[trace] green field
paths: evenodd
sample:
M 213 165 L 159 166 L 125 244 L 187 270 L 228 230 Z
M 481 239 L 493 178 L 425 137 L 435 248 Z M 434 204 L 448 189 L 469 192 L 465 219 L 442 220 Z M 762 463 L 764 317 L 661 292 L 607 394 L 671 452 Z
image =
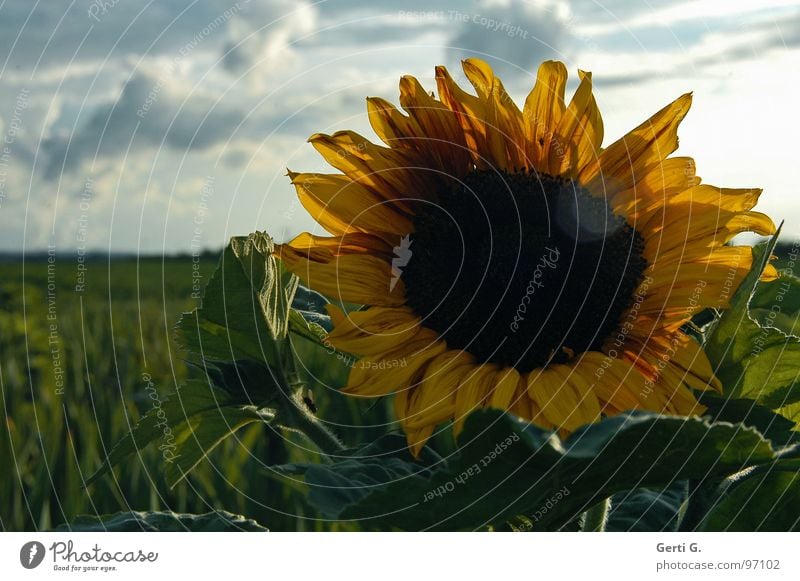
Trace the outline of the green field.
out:
M 90 487 L 84 488 L 84 480 L 97 469 L 108 450 L 152 406 L 152 396 L 163 400 L 187 375 L 187 367 L 173 338 L 173 327 L 181 313 L 196 307 L 200 301 L 193 297 L 198 282 L 204 285 L 217 263 L 216 255 L 205 255 L 193 265 L 192 257 L 98 260 L 87 262 L 82 272 L 76 259 L 58 257 L 50 264 L 47 257 L 0 263 L 0 414 L 7 423 L 0 436 L 0 531 L 49 529 L 83 514 L 103 514 L 132 509 L 203 513 L 217 508 L 250 516 L 274 529 L 316 528 L 313 520 L 295 519 L 304 509 L 295 491 L 277 481 L 258 461 L 246 462 L 250 455 L 279 461 L 288 454 L 284 439 L 257 425 L 224 442 L 189 478 L 171 489 L 164 484 L 162 454 L 153 446 Z
M 127 511 L 172 511 L 199 514 L 218 509 L 247 516 L 274 530 L 353 530 L 360 525 L 327 521 L 306 502 L 309 486 L 300 479 L 278 474 L 271 466 L 321 459 L 299 435 L 257 423 L 243 429 L 214 449 L 189 476 L 171 489 L 165 482 L 165 455 L 155 446 L 146 447 L 88 487 L 84 481 L 99 468 L 113 445 L 158 401 L 162 401 L 189 377 L 190 367 L 175 340 L 173 330 L 181 314 L 200 306 L 199 292 L 217 267 L 217 255 L 207 254 L 198 260 L 191 257 L 95 259 L 82 264 L 72 257 L 49 260 L 47 255 L 20 260 L 0 260 L 0 413 L 7 423 L 0 435 L 0 531 L 49 530 L 84 514 L 101 515 Z M 348 447 L 370 441 L 391 430 L 388 400 L 368 402 L 343 396 L 329 389 L 313 394 L 321 414 Z M 773 316 L 775 284 L 755 294 L 751 315 L 796 334 L 800 292 L 784 303 L 781 321 Z M 453 450 L 453 441 L 443 434 L 429 442 L 443 456 Z M 790 244 L 776 248 L 779 268 L 785 267 Z M 800 404 L 783 407 L 783 414 L 797 422 Z

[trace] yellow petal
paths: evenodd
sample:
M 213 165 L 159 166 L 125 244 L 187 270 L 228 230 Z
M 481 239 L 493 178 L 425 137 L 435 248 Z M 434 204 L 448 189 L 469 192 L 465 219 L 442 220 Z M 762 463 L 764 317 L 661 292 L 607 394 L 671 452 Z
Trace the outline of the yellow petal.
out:
M 648 408 L 654 411 L 679 415 L 699 415 L 706 411 L 706 407 L 698 403 L 688 386 L 692 380 L 686 381 L 688 374 L 676 364 L 674 359 L 664 358 L 659 360 L 658 367 L 658 376 L 654 385 L 653 395 L 658 395 L 663 398 L 658 409 Z
M 350 303 L 385 306 L 401 306 L 404 302 L 404 287 L 402 279 L 395 281 L 392 287 L 391 265 L 383 259 L 367 253 L 351 253 L 335 254 L 328 248 L 296 249 L 291 244 L 278 245 L 277 251 L 284 265 L 302 280 L 304 284 L 331 299 Z
M 289 173 L 290 177 L 302 204 L 315 220 L 333 234 L 338 235 L 354 231 L 373 233 L 389 233 L 403 236 L 414 230 L 410 218 L 392 202 L 379 197 L 372 191 L 351 181 L 347 176 L 332 174 Z
M 691 190 L 700 184 L 701 180 L 696 174 L 696 166 L 694 160 L 688 157 L 674 157 L 657 162 L 647 169 L 641 177 L 637 176 L 637 181 L 629 188 L 617 191 L 613 190 L 608 190 L 609 202 L 614 212 L 628 217 L 629 222 L 633 224 L 643 217 L 663 206 L 687 190 Z M 595 193 L 602 195 L 602 190 Z
M 546 61 L 540 65 L 534 87 L 526 99 L 523 110 L 524 127 L 528 151 L 529 165 L 540 171 L 547 172 L 549 168 L 549 156 L 550 144 L 555 131 L 559 124 L 566 108 L 564 97 L 567 78 L 567 71 L 563 63 L 555 61 Z
M 413 457 L 417 458 L 425 444 L 432 435 L 435 429 L 435 425 L 431 425 L 415 430 L 407 430 L 406 435 L 409 450 Z
M 672 197 L 670 201 L 674 203 L 688 201 L 695 203 L 713 205 L 728 211 L 741 212 L 751 210 L 756 204 L 762 192 L 761 188 L 721 188 L 707 184 L 704 184 L 689 188 Z
M 409 405 L 409 417 L 407 424 L 410 429 L 418 429 L 427 425 L 436 425 L 453 417 L 456 395 L 461 385 L 462 380 L 474 365 L 472 356 L 462 351 L 451 350 L 443 353 L 431 360 L 426 369 L 420 385 L 416 390 Z
M 486 102 L 487 144 L 495 167 L 511 171 L 527 166 L 522 113 L 508 94 L 500 80 L 494 74 L 490 66 L 480 59 L 471 58 L 464 61 L 463 66 L 465 74 L 475 88 L 480 98 Z
M 678 144 L 677 130 L 678 126 L 689 110 L 691 103 L 691 94 L 687 93 L 659 111 L 649 119 L 604 150 L 598 159 L 582 169 L 579 175 L 580 182 L 587 185 L 590 191 L 617 191 L 629 188 L 645 173 L 647 168 L 663 160 L 677 148 Z
M 712 390 L 722 393 L 722 384 L 715 376 L 710 362 L 705 352 L 696 340 L 680 332 L 679 345 L 672 354 L 671 359 L 674 364 L 684 372 L 683 382 L 692 389 L 701 391 Z
M 391 147 L 413 147 L 415 138 L 423 134 L 416 122 L 411 118 L 404 115 L 393 105 L 384 99 L 376 97 L 368 97 L 367 102 L 368 116 L 373 129 L 380 139 L 387 145 Z
M 491 167 L 486 155 L 487 147 L 486 105 L 478 98 L 463 91 L 454 81 L 445 67 L 438 66 L 436 70 L 436 78 L 440 100 L 453 112 L 461 128 L 466 146 L 471 155 L 472 162 L 478 169 L 487 169 Z
M 581 168 L 599 157 L 604 131 L 602 119 L 592 91 L 592 80 L 591 73 L 579 71 L 581 82 L 569 106 L 561 118 L 550 145 L 549 154 L 549 174 L 556 176 L 566 175 L 573 177 L 577 176 Z
M 298 235 L 287 244 L 276 246 L 278 248 L 290 246 L 293 251 L 302 251 L 306 257 L 312 260 L 323 261 L 328 260 L 330 256 L 337 256 L 341 254 L 356 253 L 369 253 L 389 259 L 392 255 L 392 246 L 383 239 L 371 234 L 356 232 L 349 233 L 334 237 L 314 235 L 305 232 Z
M 511 367 L 506 367 L 497 372 L 494 379 L 494 388 L 490 397 L 490 407 L 505 410 L 509 410 L 515 398 L 521 377 L 518 371 Z
M 492 389 L 497 372 L 497 367 L 492 364 L 483 364 L 472 368 L 464 379 L 464 384 L 460 387 L 456 396 L 454 415 L 455 419 L 454 431 L 457 436 L 462 430 L 467 416 L 476 409 L 484 405 Z
M 419 138 L 410 142 L 420 154 L 415 158 L 420 166 L 438 169 L 448 176 L 462 177 L 468 170 L 471 159 L 471 155 L 467 148 L 462 130 L 455 113 L 428 93 L 414 77 L 404 75 L 400 82 L 400 104 L 419 128 Z
M 756 211 L 743 212 L 731 211 L 713 204 L 705 204 L 697 202 L 680 200 L 660 207 L 650 216 L 642 216 L 636 227 L 638 231 L 648 238 L 653 237 L 664 231 L 671 234 L 684 234 L 690 230 L 694 240 L 718 234 L 718 242 L 713 245 L 722 245 L 736 234 L 749 231 L 768 236 L 776 230 L 774 222 L 766 215 Z
M 409 307 L 372 307 L 363 311 L 354 311 L 338 322 L 334 321 L 334 328 L 327 336 L 327 341 L 335 348 L 343 352 L 369 357 L 379 355 L 392 350 L 412 339 L 420 332 L 421 320 Z
M 570 370 L 564 366 L 554 365 L 547 368 L 534 371 L 528 375 L 527 392 L 542 412 L 545 418 L 555 426 L 572 431 L 585 424 L 595 421 L 599 415 L 600 410 L 597 399 L 588 387 L 579 381 L 575 382 L 568 379 Z
M 600 352 L 585 352 L 574 366 L 577 373 L 591 383 L 592 389 L 600 402 L 607 404 L 604 413 L 609 413 L 608 405 L 615 412 L 642 408 L 642 399 L 645 399 L 645 378 L 629 363 L 609 356 Z
M 423 371 L 431 360 L 445 351 L 446 345 L 431 334 L 421 332 L 417 337 L 394 350 L 372 358 L 364 358 L 356 362 L 350 373 L 346 387 L 341 390 L 347 394 L 364 397 L 378 397 L 406 390 L 418 374 Z
M 364 137 L 352 131 L 340 131 L 330 135 L 318 133 L 311 136 L 308 140 L 330 165 L 342 172 L 352 181 L 370 190 L 383 199 L 392 201 L 405 212 L 411 213 L 410 199 L 416 198 L 415 192 L 428 190 L 424 173 L 414 172 L 407 170 L 412 165 L 407 157 L 400 150 L 384 148 L 374 144 Z
M 569 365 L 552 365 L 551 369 L 555 375 L 559 377 L 563 383 L 571 385 L 578 397 L 578 405 L 573 412 L 574 418 L 574 422 L 579 425 L 583 425 L 595 422 L 600 418 L 600 406 L 591 384 L 584 376 Z M 569 426 L 563 426 L 569 428 Z
M 765 267 L 759 279 L 760 280 L 766 282 L 777 280 L 779 278 L 780 274 L 777 269 L 772 263 L 768 263 Z

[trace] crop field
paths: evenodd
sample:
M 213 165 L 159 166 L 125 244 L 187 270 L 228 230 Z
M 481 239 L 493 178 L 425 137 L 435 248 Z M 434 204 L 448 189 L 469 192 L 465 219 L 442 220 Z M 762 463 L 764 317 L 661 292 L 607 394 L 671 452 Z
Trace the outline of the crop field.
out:
M 244 461 L 250 456 L 279 458 L 287 452 L 282 437 L 272 437 L 259 425 L 242 431 L 238 440 L 225 441 L 187 480 L 170 489 L 163 480 L 163 456 L 155 446 L 141 450 L 137 459 L 86 489 L 83 481 L 98 468 L 109 449 L 151 408 L 155 397 L 163 398 L 187 377 L 187 366 L 174 341 L 173 327 L 181 313 L 200 303 L 192 294 L 199 276 L 210 276 L 218 257 L 204 254 L 198 262 L 189 256 L 174 258 L 130 258 L 100 259 L 86 263 L 82 292 L 75 292 L 79 277 L 75 262 L 60 259 L 48 268 L 47 257 L 0 263 L 0 413 L 6 424 L 0 432 L 0 530 L 50 529 L 83 514 L 103 514 L 132 509 L 204 513 L 216 509 L 248 514 L 278 529 L 290 522 L 292 528 L 315 527 L 312 521 L 289 519 L 274 508 L 291 509 L 294 492 L 278 484 L 259 463 Z
M 130 257 L 98 258 L 83 263 L 45 255 L 0 262 L 0 412 L 6 424 L 0 435 L 0 528 L 7 531 L 52 529 L 83 515 L 103 515 L 127 511 L 166 511 L 200 514 L 218 510 L 244 515 L 275 530 L 355 530 L 360 525 L 331 521 L 307 502 L 308 484 L 271 467 L 319 460 L 319 453 L 295 432 L 260 423 L 248 425 L 223 441 L 172 487 L 165 476 L 174 446 L 166 440 L 146 446 L 87 487 L 86 480 L 99 468 L 113 447 L 148 411 L 152 411 L 192 375 L 192 367 L 175 339 L 175 327 L 181 313 L 200 307 L 202 291 L 217 266 L 218 255 L 208 253 L 199 257 L 141 258 Z M 390 406 L 383 400 L 364 402 L 326 390 L 314 394 L 316 406 L 346 446 L 395 430 L 390 423 Z M 796 294 L 776 315 L 767 306 L 774 302 L 775 285 L 757 291 L 751 304 L 751 315 L 763 322 L 794 332 L 797 318 Z M 428 446 L 442 456 L 454 451 L 451 439 L 436 436 Z M 798 403 L 781 408 L 782 416 L 798 421 Z M 777 267 L 783 266 L 789 246 L 776 247 Z M 332 360 L 318 362 L 318 367 L 331 366 Z

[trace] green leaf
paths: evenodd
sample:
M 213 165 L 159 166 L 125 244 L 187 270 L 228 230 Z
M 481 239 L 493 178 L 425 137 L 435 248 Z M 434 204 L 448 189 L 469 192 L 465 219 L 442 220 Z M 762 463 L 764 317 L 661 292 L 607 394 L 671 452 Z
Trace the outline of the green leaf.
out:
M 158 443 L 163 455 L 167 482 L 173 486 L 183 478 L 223 440 L 248 424 L 259 422 L 273 423 L 278 427 L 302 432 L 324 452 L 333 452 L 341 446 L 338 440 L 316 417 L 306 402 L 303 379 L 323 380 L 330 387 L 344 384 L 347 371 L 328 355 L 321 342 L 324 330 L 319 324 L 307 321 L 292 305 L 298 289 L 298 278 L 287 271 L 273 254 L 274 244 L 266 233 L 257 232 L 246 237 L 232 238 L 206 288 L 201 306 L 181 318 L 177 326 L 177 338 L 187 350 L 189 363 L 204 374 L 204 380 L 190 380 L 171 398 L 150 411 L 133 431 L 116 444 L 98 470 L 87 482 L 92 483 L 112 467 L 150 443 Z M 297 300 L 302 308 L 324 310 L 325 298 L 304 288 Z M 291 328 L 294 344 L 289 338 Z
M 793 421 L 796 425 L 800 425 L 800 403 L 795 403 L 779 408 L 777 411 L 783 416 Z
M 153 400 L 153 407 L 137 424 L 133 429 L 115 444 L 100 467 L 86 482 L 87 487 L 122 461 L 152 443 L 157 443 L 167 467 L 168 480 L 173 484 L 181 477 L 181 471 L 170 470 L 170 466 L 175 465 L 185 473 L 189 470 L 226 436 L 244 425 L 257 421 L 270 422 L 275 415 L 269 410 L 259 410 L 252 406 L 243 406 L 232 399 L 229 393 L 213 387 L 203 380 L 193 379 L 164 401 Z
M 172 487 L 185 477 L 217 446 L 225 439 L 247 425 L 257 422 L 268 423 L 274 419 L 274 413 L 269 410 L 259 410 L 253 406 L 237 407 L 230 406 L 201 412 L 193 415 L 176 428 L 176 435 L 177 452 L 175 458 L 170 461 L 165 461 L 165 472 L 168 484 Z
M 215 385 L 229 394 L 232 403 L 264 407 L 274 403 L 278 400 L 285 398 L 290 389 L 279 372 L 251 360 L 240 360 L 232 363 L 217 361 L 207 362 L 203 368 L 195 366 L 199 371 L 204 371 Z
M 772 281 L 758 283 L 750 302 L 750 315 L 763 327 L 767 326 L 776 328 L 788 335 L 800 335 L 800 279 L 791 275 L 782 273 L 779 279 Z
M 304 337 L 296 337 L 291 340 L 292 351 L 296 362 L 297 371 L 304 382 L 310 385 L 317 385 L 335 391 L 345 386 L 351 369 L 357 363 L 357 359 L 347 354 L 335 350 L 331 347 L 327 347 L 318 341 L 312 341 Z
M 186 531 L 201 532 L 267 532 L 268 530 L 253 520 L 223 511 L 211 512 L 199 515 L 174 513 L 170 511 L 158 512 L 139 512 L 132 511 L 100 516 L 85 515 L 79 516 L 69 523 L 61 524 L 54 532 L 180 532 Z
M 288 313 L 300 280 L 284 269 L 283 265 L 273 254 L 274 244 L 271 238 L 264 232 L 257 232 L 245 237 L 232 237 L 229 247 L 236 262 L 249 282 L 250 290 L 257 302 L 260 312 L 267 324 L 275 340 L 286 336 L 288 325 Z M 234 300 L 235 296 L 231 296 L 229 288 L 225 288 L 226 298 Z M 223 263 L 226 258 L 223 253 Z
M 290 343 L 296 369 L 302 381 L 311 385 L 318 385 L 336 391 L 345 385 L 352 366 L 356 364 L 357 359 L 351 355 L 335 350 L 331 344 L 324 341 L 327 330 L 315 317 L 323 315 L 308 311 L 299 311 L 292 309 L 289 320 Z M 313 308 L 325 308 L 319 306 L 323 298 L 315 293 L 317 297 Z M 304 294 L 312 292 L 300 286 Z M 329 325 L 329 318 L 324 314 L 324 318 L 328 320 L 325 324 Z M 306 303 L 311 303 L 307 298 Z
M 787 335 L 778 329 L 770 327 L 763 327 L 751 317 L 748 308 L 759 278 L 777 242 L 778 232 L 767 244 L 754 248 L 753 267 L 734 294 L 730 309 L 711 325 L 703 347 L 723 385 L 725 395 L 740 398 L 752 399 L 765 406 L 775 409 L 800 400 L 800 388 L 797 383 L 800 365 L 800 338 Z
M 289 318 L 289 332 L 313 342 L 322 344 L 325 336 L 328 332 L 324 326 L 306 317 L 309 312 L 292 309 Z M 317 313 L 311 313 L 313 316 Z
M 612 497 L 608 521 L 605 530 L 624 532 L 632 531 L 643 532 L 654 532 L 673 531 L 677 530 L 680 509 L 687 496 L 687 485 L 685 481 L 678 481 L 660 490 L 640 489 L 618 493 Z
M 398 434 L 387 434 L 363 447 L 344 451 L 337 462 L 325 464 L 296 464 L 273 467 L 276 471 L 289 475 L 303 475 L 309 490 L 307 500 L 325 518 L 338 519 L 345 508 L 360 501 L 375 489 L 416 474 L 429 474 L 430 467 L 442 463 L 442 459 L 431 448 L 425 448 L 417 462 L 409 453 L 405 437 Z
M 330 303 L 324 296 L 299 284 L 292 304 L 292 308 L 303 315 L 303 317 L 311 322 L 315 322 L 321 325 L 327 330 L 331 328 L 329 315 L 327 314 L 326 305 Z
M 371 493 L 364 500 L 349 506 L 342 513 L 342 518 L 362 520 L 362 526 L 379 529 L 395 527 L 405 530 L 471 530 L 506 521 L 517 515 L 536 515 L 536 529 L 558 529 L 600 500 L 622 491 L 638 488 L 664 487 L 676 481 L 735 473 L 744 466 L 770 462 L 775 456 L 767 441 L 757 431 L 725 423 L 711 424 L 697 418 L 667 417 L 643 413 L 623 414 L 583 428 L 563 442 L 555 435 L 495 410 L 483 410 L 472 414 L 459 438 L 460 452 L 430 478 L 420 475 L 410 476 Z M 551 500 L 557 491 L 566 491 L 556 503 Z
M 701 524 L 701 530 L 710 531 L 776 531 L 783 532 L 800 530 L 800 472 L 796 469 L 782 470 L 779 462 L 771 470 L 757 473 L 730 487 L 727 494 L 709 513 Z
M 234 237 L 221 256 L 219 265 L 206 287 L 201 307 L 182 316 L 177 326 L 178 341 L 192 354 L 205 360 L 230 361 L 250 359 L 278 369 L 283 361 L 283 342 L 288 330 L 291 304 L 298 285 L 298 279 L 284 268 L 278 259 L 272 255 L 274 245 L 267 233 L 257 232 L 245 237 Z
M 724 421 L 732 423 L 741 423 L 747 426 L 756 428 L 759 432 L 772 442 L 773 447 L 787 446 L 800 440 L 800 434 L 796 430 L 795 422 L 764 406 L 758 404 L 752 400 L 720 397 L 710 392 L 704 392 L 698 396 L 698 401 L 707 407 L 706 415 L 710 417 L 712 421 Z

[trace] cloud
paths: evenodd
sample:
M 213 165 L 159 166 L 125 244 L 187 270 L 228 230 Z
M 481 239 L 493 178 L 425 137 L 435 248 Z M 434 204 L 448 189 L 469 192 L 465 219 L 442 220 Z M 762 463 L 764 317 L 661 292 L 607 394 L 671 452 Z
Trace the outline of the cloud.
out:
M 698 22 L 710 23 L 722 20 L 734 21 L 738 23 L 745 23 L 755 15 L 759 16 L 788 8 L 793 10 L 797 5 L 796 0 L 761 0 L 757 2 L 732 2 L 728 0 L 684 0 L 659 3 L 654 6 L 647 3 L 642 3 L 631 8 L 629 0 L 617 0 L 600 4 L 592 0 L 581 0 L 580 8 L 584 8 L 589 4 L 604 6 L 605 18 L 597 18 L 595 23 L 587 24 L 586 32 L 597 36 L 618 34 L 622 31 L 629 33 L 636 30 L 645 30 L 653 28 L 676 28 Z
M 174 0 L 144 4 L 119 0 L 104 0 L 50 1 L 8 0 L 0 5 L 0 54 L 7 55 L 10 68 L 28 69 L 36 66 L 40 69 L 68 65 L 82 61 L 137 54 L 157 55 L 172 51 L 192 41 L 194 37 L 228 10 L 234 9 L 237 4 L 244 4 L 248 0 Z
M 594 60 L 592 64 L 597 70 L 602 70 L 606 73 L 595 78 L 596 85 L 607 88 L 621 85 L 640 86 L 657 80 L 676 79 L 686 82 L 705 77 L 729 75 L 733 67 L 741 67 L 744 63 L 762 61 L 768 58 L 768 54 L 776 54 L 797 48 L 800 44 L 800 12 L 785 16 L 780 23 L 768 20 L 715 26 L 712 31 L 706 30 L 691 43 L 684 46 L 666 47 L 656 51 L 643 51 L 636 53 L 625 51 L 608 51 L 599 55 L 592 55 Z
M 150 75 L 139 71 L 126 83 L 115 101 L 95 109 L 85 124 L 73 132 L 53 135 L 43 141 L 42 150 L 45 156 L 44 177 L 51 180 L 56 178 L 63 172 L 72 171 L 86 160 L 98 157 L 111 157 L 146 146 L 155 147 L 163 145 L 180 150 L 203 149 L 227 138 L 244 117 L 242 112 L 219 103 L 217 99 L 201 93 L 191 93 L 171 79 L 161 76 Z
M 472 11 L 455 11 L 451 17 L 458 31 L 452 36 L 450 43 L 453 49 L 452 59 L 473 56 L 490 59 L 500 73 L 513 71 L 518 77 L 519 69 L 535 72 L 536 67 L 541 61 L 556 58 L 564 58 L 566 23 L 569 9 L 567 3 L 555 0 L 524 3 L 494 0 L 490 2 L 478 2 Z
M 249 3 L 243 6 L 230 23 L 229 33 L 222 50 L 222 64 L 225 69 L 233 73 L 240 74 L 254 67 L 274 66 L 284 64 L 287 58 L 295 56 L 292 44 L 316 29 L 317 10 L 307 3 L 285 0 L 274 0 L 266 3 Z
M 71 225 L 80 210 L 74 198 L 88 175 L 95 180 L 96 197 L 91 212 L 94 247 L 187 249 L 199 200 L 198 181 L 213 173 L 218 193 L 203 230 L 211 246 L 231 236 L 259 228 L 288 236 L 314 226 L 296 201 L 284 170 L 331 171 L 305 139 L 310 133 L 350 128 L 371 137 L 363 97 L 377 94 L 397 103 L 397 81 L 402 74 L 415 74 L 428 90 L 434 90 L 433 65 L 448 64 L 460 76 L 459 60 L 477 55 L 491 62 L 519 103 L 530 88 L 538 62 L 549 57 L 565 60 L 571 73 L 569 95 L 576 82 L 575 67 L 593 70 L 609 136 L 619 135 L 683 90 L 694 88 L 700 96 L 683 133 L 687 133 L 714 108 L 740 103 L 728 116 L 764 126 L 764 139 L 781 140 L 787 122 L 771 113 L 742 114 L 749 84 L 769 74 L 770 110 L 777 110 L 778 97 L 790 93 L 792 48 L 800 45 L 800 13 L 781 0 L 764 0 L 769 9 L 732 9 L 717 0 L 698 0 L 699 12 L 686 9 L 686 0 L 669 0 L 657 4 L 624 0 L 408 0 L 399 5 L 392 0 L 299 0 L 175 0 L 139 4 L 125 0 L 7 0 L 0 4 L 0 48 L 8 61 L 0 76 L 0 115 L 7 131 L 18 91 L 30 88 L 30 102 L 14 150 L 0 216 L 0 249 L 45 244 L 54 228 L 60 244 L 75 244 Z M 706 174 L 716 169 L 729 182 L 731 148 L 732 130 L 724 134 L 709 121 L 688 143 L 726 153 L 705 162 Z M 769 167 L 777 182 L 783 175 L 774 154 L 758 149 L 742 168 Z M 25 215 L 26 197 L 42 211 Z

